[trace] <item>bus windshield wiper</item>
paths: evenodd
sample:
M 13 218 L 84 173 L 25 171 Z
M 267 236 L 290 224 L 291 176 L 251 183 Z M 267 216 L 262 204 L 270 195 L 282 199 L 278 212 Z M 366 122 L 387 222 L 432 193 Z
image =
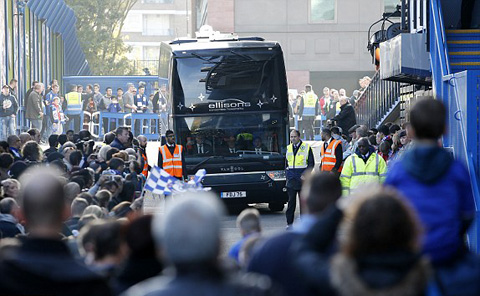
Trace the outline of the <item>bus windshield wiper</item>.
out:
M 196 171 L 200 166 L 213 159 L 218 158 L 223 158 L 223 156 L 219 156 L 213 155 L 215 156 L 210 156 L 203 160 L 199 163 L 193 167 L 192 171 Z

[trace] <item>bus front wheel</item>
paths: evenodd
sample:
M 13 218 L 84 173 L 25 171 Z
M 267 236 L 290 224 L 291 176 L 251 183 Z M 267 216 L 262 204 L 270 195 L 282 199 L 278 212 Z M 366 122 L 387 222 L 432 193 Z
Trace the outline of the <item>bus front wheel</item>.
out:
M 268 208 L 269 206 L 270 211 L 275 212 L 283 211 L 284 207 L 284 203 L 269 203 Z

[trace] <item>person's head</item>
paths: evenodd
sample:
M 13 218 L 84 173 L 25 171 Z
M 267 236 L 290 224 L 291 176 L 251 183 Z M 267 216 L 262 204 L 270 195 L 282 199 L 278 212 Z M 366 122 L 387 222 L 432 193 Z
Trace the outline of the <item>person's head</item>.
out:
M 400 126 L 396 124 L 392 124 L 389 129 L 389 133 L 390 135 L 394 135 L 395 133 L 401 129 Z
M 111 97 L 113 92 L 112 88 L 111 87 L 107 87 L 105 91 L 106 91 L 106 95 L 109 97 Z
M 339 90 L 339 94 L 341 97 L 345 97 L 346 95 L 346 90 L 342 88 L 342 89 Z
M 147 138 L 143 135 L 139 135 L 137 138 L 139 142 L 139 146 L 144 149 L 146 148 L 148 142 Z
M 104 219 L 106 215 L 105 214 L 105 213 L 100 206 L 94 205 L 88 205 L 84 210 L 82 214 L 82 216 L 91 215 L 93 215 L 100 219 Z
M 305 86 L 305 92 L 309 92 L 312 91 L 312 85 L 308 84 L 306 85 Z
M 109 132 L 104 135 L 104 143 L 108 145 L 110 145 L 114 140 L 116 136 L 115 133 L 111 132 Z
M 372 135 L 368 137 L 369 144 L 372 146 L 376 146 L 377 144 L 376 140 L 376 136 L 374 135 Z
M 118 127 L 116 130 L 116 137 L 120 143 L 124 144 L 124 145 L 128 143 L 129 137 L 129 132 L 127 127 Z
M 360 94 L 360 91 L 358 90 L 354 90 L 353 92 L 353 96 L 358 99 Z
M 92 93 L 93 91 L 93 85 L 89 84 L 86 86 L 86 93 Z
M 117 157 L 113 157 L 113 158 L 109 160 L 108 164 L 110 169 L 115 170 L 122 172 L 124 169 L 125 164 L 123 159 Z
M 105 160 L 108 161 L 111 159 L 112 159 L 113 155 L 119 152 L 120 151 L 119 149 L 114 147 L 109 147 L 111 148 L 107 150 L 106 155 L 106 156 Z
M 325 96 L 329 96 L 330 94 L 330 89 L 328 87 L 324 87 L 323 90 L 324 97 Z
M 261 148 L 262 144 L 262 141 L 260 137 L 255 137 L 253 141 L 253 144 L 255 148 Z
M 31 140 L 36 141 L 34 142 L 40 143 L 41 138 L 41 134 L 39 130 L 35 128 L 32 128 L 27 131 L 27 133 L 31 136 Z
M 2 95 L 7 96 L 9 96 L 10 92 L 10 89 L 8 85 L 3 85 L 2 89 L 1 93 L 2 91 Z
M 123 96 L 124 91 L 123 90 L 122 88 L 117 88 L 117 96 Z
M 167 143 L 171 145 L 175 143 L 175 136 L 173 131 L 171 130 L 167 130 L 165 134 L 166 139 Z
M 130 172 L 134 172 L 138 175 L 141 174 L 142 170 L 142 168 L 139 163 L 140 162 L 135 161 L 131 161 L 129 165 L 129 168 Z
M 332 134 L 330 129 L 328 128 L 323 128 L 321 132 L 321 137 L 323 141 L 327 141 L 331 138 Z
M 257 233 L 261 232 L 260 218 L 260 214 L 257 209 L 251 208 L 247 208 L 240 213 L 236 220 L 237 228 L 239 228 L 242 235 L 244 237 L 248 235 L 253 233 Z
M 0 168 L 3 169 L 8 170 L 12 165 L 14 161 L 14 160 L 13 156 L 9 153 L 1 153 L 0 156 Z
M 64 187 L 54 171 L 42 167 L 31 170 L 31 173 L 25 175 L 21 182 L 22 186 L 20 193 L 21 206 L 31 237 L 37 236 L 48 237 L 57 237 L 62 228 L 63 222 L 68 216 L 69 211 L 66 207 L 66 203 L 64 191 Z
M 58 143 L 61 145 L 65 144 L 67 141 L 67 135 L 65 134 L 60 134 L 62 135 L 58 135 Z
M 18 80 L 14 78 L 12 78 L 9 83 L 10 87 L 13 89 L 15 89 L 17 86 Z
M 294 129 L 290 133 L 290 142 L 295 145 L 299 143 L 300 141 L 300 133 L 299 131 Z
M 226 142 L 228 146 L 228 148 L 235 148 L 236 144 L 236 140 L 234 136 L 232 135 L 230 136 L 226 139 Z
M 96 94 L 100 92 L 100 85 L 96 83 L 93 85 L 93 92 Z
M 9 146 L 7 141 L 0 141 L 0 153 L 8 152 L 9 150 Z
M 22 145 L 22 143 L 20 139 L 17 135 L 11 135 L 7 137 L 7 142 L 9 146 L 18 149 L 20 149 Z M 26 135 L 30 136 L 29 134 Z
M 74 138 L 74 131 L 72 130 L 67 130 L 66 132 L 67 140 L 73 142 Z
M 330 130 L 333 136 L 334 135 L 341 135 L 340 128 L 337 126 L 335 126 L 330 129 Z
M 96 199 L 100 207 L 105 208 L 107 207 L 108 203 L 112 196 L 112 194 L 107 190 L 99 190 L 95 195 L 95 199 Z
M 43 153 L 38 143 L 34 141 L 30 141 L 26 143 L 25 144 L 22 149 L 22 154 L 25 159 L 31 161 L 41 161 L 43 158 Z
M 389 127 L 386 125 L 381 125 L 378 129 L 378 131 L 376 135 L 376 139 L 377 143 L 381 143 L 384 138 L 389 135 Z
M 97 159 L 101 162 L 103 162 L 107 160 L 107 153 L 111 146 L 107 145 L 105 145 L 101 147 L 98 153 L 98 157 Z
M 341 96 L 339 100 L 340 105 L 342 106 L 347 104 L 348 102 L 348 98 L 344 96 Z
M 385 141 L 383 142 L 379 145 L 378 150 L 380 152 L 384 155 L 388 155 L 388 154 L 390 151 L 391 147 L 388 141 Z
M 363 155 L 367 155 L 370 149 L 370 147 L 368 139 L 364 137 L 365 138 L 360 138 L 358 141 L 358 146 L 357 144 L 360 153 Z
M 113 197 L 119 194 L 119 189 L 120 189 L 118 184 L 114 181 L 108 181 L 104 183 L 101 188 L 103 191 L 103 189 L 109 191 Z
M 77 92 L 77 85 L 71 85 L 70 88 L 70 92 Z
M 204 144 L 205 140 L 205 138 L 203 134 L 199 133 L 198 133 L 195 138 L 197 144 Z
M 333 93 L 333 97 L 334 101 L 337 101 L 338 102 L 340 96 L 338 91 L 336 90 L 334 90 Z
M 72 217 L 81 217 L 84 211 L 88 206 L 88 202 L 84 199 L 79 197 L 77 197 L 72 201 L 71 208 L 71 213 Z
M 363 125 L 361 125 L 357 127 L 355 131 L 357 139 L 368 136 L 368 130 L 367 126 Z
M 138 94 L 143 95 L 145 92 L 145 87 L 144 85 L 140 85 L 138 88 Z
M 415 252 L 418 251 L 419 243 L 420 226 L 414 212 L 404 199 L 392 188 L 387 188 L 381 189 L 375 188 L 373 194 L 358 201 L 356 207 L 353 207 L 353 215 L 351 224 L 341 248 L 344 253 L 354 258 L 359 258 L 371 254 L 383 253 L 398 250 Z
M 135 89 L 135 87 L 133 83 L 129 83 L 128 85 L 127 83 L 127 88 L 128 92 L 133 93 Z
M 399 133 L 398 137 L 399 139 L 400 144 L 403 146 L 407 145 L 410 141 L 410 137 L 409 139 L 407 132 L 405 130 L 401 130 Z
M 81 188 L 79 184 L 75 182 L 70 182 L 64 185 L 64 191 L 66 202 L 69 204 L 71 204 L 77 195 L 81 192 Z
M 433 99 L 424 99 L 416 102 L 410 112 L 410 122 L 411 124 L 408 131 L 411 136 L 416 139 L 423 140 L 435 141 L 442 136 L 446 129 L 446 109 L 441 101 Z
M 32 137 L 29 133 L 25 132 L 21 132 L 23 133 L 20 133 L 19 137 L 21 141 L 20 146 L 21 147 L 27 142 L 34 139 Z
M 2 186 L 2 196 L 5 197 L 11 197 L 16 199 L 18 196 L 20 188 L 20 184 L 18 180 L 14 179 L 6 179 L 1 182 Z
M 57 94 L 59 90 L 59 86 L 58 84 L 54 84 L 53 86 L 52 84 L 52 92 L 56 94 Z M 58 98 L 57 96 L 56 98 Z
M 307 213 L 316 215 L 322 212 L 331 205 L 332 205 L 342 196 L 342 187 L 338 177 L 330 172 L 318 172 L 310 175 L 302 187 L 301 198 L 301 206 Z
M 34 91 L 38 93 L 38 94 L 42 94 L 45 88 L 44 84 L 39 82 L 39 83 L 36 84 L 34 88 Z
M 0 202 L 0 213 L 6 215 L 4 214 L 10 215 L 14 217 L 18 220 L 20 217 L 20 208 L 15 199 L 10 197 L 6 197 L 8 198 L 3 198 Z
M 72 151 L 69 156 L 69 161 L 72 166 L 79 166 L 83 157 L 83 155 L 80 151 L 76 150 L 74 151 Z
M 192 266 L 211 266 L 216 261 L 220 250 L 221 232 L 220 227 L 223 214 L 223 206 L 219 200 L 214 196 L 208 193 L 188 193 L 172 205 L 165 215 L 156 215 L 152 224 L 152 231 L 156 244 L 157 250 L 161 251 L 162 255 L 178 269 L 185 268 Z
M 58 145 L 58 138 L 59 136 L 55 134 L 53 134 L 49 136 L 48 141 L 50 147 L 52 148 L 56 148 Z

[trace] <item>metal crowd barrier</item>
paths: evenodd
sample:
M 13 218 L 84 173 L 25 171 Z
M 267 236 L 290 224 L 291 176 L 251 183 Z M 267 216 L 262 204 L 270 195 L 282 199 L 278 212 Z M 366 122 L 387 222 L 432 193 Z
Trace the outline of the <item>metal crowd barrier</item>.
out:
M 134 136 L 143 135 L 149 140 L 158 140 L 160 137 L 160 115 L 155 113 L 120 113 L 100 112 L 96 112 L 92 114 L 88 113 L 91 119 L 88 126 L 88 129 L 93 136 L 101 138 L 103 137 L 105 133 L 114 130 L 120 126 L 125 126 L 130 128 Z

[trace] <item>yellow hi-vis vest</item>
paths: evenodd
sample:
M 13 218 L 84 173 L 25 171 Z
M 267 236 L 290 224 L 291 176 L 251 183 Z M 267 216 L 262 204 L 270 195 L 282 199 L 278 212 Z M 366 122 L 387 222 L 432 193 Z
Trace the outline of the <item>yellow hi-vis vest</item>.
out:
M 67 104 L 68 108 L 67 107 L 68 112 L 75 111 L 80 113 L 82 111 L 81 94 L 77 92 L 71 92 L 66 94 L 65 99 L 67 100 Z
M 315 108 L 317 100 L 317 97 L 314 92 L 309 92 L 305 94 L 304 95 L 304 104 L 303 115 L 306 116 L 315 116 Z
M 342 190 L 344 196 L 349 194 L 361 185 L 369 183 L 382 183 L 385 181 L 387 168 L 386 164 L 383 158 L 376 153 L 371 154 L 366 163 L 356 154 L 353 154 L 346 159 L 340 176 L 340 180 L 342 185 Z
M 289 170 L 290 169 L 302 169 L 307 168 L 308 162 L 308 155 L 310 148 L 308 144 L 304 142 L 302 142 L 295 156 L 294 153 L 293 148 L 293 144 L 287 145 L 287 150 L 286 157 Z

